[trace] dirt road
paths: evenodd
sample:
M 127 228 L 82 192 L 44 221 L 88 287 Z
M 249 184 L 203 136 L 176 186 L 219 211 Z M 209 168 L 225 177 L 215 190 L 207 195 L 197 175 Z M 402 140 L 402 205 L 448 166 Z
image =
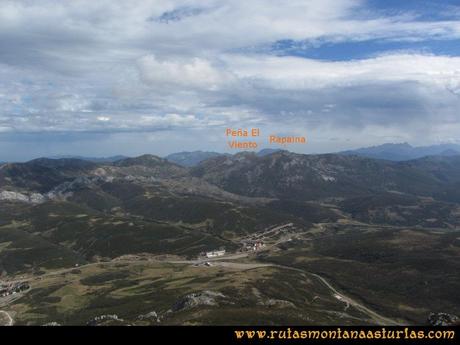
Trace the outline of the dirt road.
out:
M 273 266 L 285 269 L 292 270 L 310 275 L 317 279 L 332 292 L 332 295 L 337 299 L 353 307 L 363 313 L 369 317 L 378 325 L 399 325 L 400 323 L 395 320 L 383 316 L 372 310 L 350 297 L 345 295 L 332 286 L 327 280 L 318 274 L 306 271 L 299 268 L 281 265 L 273 265 Z
M 373 321 L 380 325 L 400 325 L 397 321 L 391 319 L 383 316 L 375 312 L 363 305 L 349 297 L 339 292 L 327 281 L 319 275 L 314 273 L 309 274 L 313 276 L 319 280 L 332 291 L 335 295 L 339 297 L 340 300 L 344 302 L 367 315 L 372 318 Z
M 253 262 L 255 263 L 242 263 L 223 261 L 217 261 L 212 263 L 213 266 L 230 268 L 235 269 L 242 270 L 246 270 L 264 267 L 272 267 L 274 266 L 270 264 L 260 263 Z
M 238 259 L 248 257 L 252 252 L 246 252 L 237 254 L 207 259 L 172 261 L 169 263 L 188 264 L 198 264 L 206 262 L 209 262 L 213 265 L 241 269 L 250 269 L 264 267 L 274 267 L 297 271 L 314 277 L 330 290 L 333 296 L 344 303 L 349 307 L 353 307 L 369 317 L 378 325 L 399 325 L 399 322 L 381 315 L 365 306 L 352 298 L 340 292 L 334 287 L 324 278 L 318 274 L 306 271 L 299 268 L 289 266 L 279 265 L 268 263 L 237 263 L 225 261 L 226 260 Z

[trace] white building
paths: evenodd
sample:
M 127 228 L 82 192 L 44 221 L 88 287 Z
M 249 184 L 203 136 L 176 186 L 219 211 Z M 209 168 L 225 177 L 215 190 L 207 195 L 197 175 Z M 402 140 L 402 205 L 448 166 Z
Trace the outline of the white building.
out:
M 217 257 L 225 255 L 226 251 L 224 250 L 217 250 L 219 251 L 214 251 L 206 252 L 206 257 L 208 258 Z

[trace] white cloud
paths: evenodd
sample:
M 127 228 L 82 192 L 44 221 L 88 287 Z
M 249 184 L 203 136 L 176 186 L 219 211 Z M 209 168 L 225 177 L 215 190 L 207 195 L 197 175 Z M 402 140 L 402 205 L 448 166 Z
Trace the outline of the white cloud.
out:
M 148 55 L 139 59 L 138 63 L 141 79 L 145 82 L 159 89 L 171 86 L 178 86 L 186 90 L 190 89 L 218 90 L 220 86 L 231 78 L 228 74 L 213 67 L 209 61 L 197 57 L 184 61 L 166 60 L 160 61 L 153 55 Z
M 99 116 L 98 115 L 97 120 L 103 122 L 107 122 L 111 120 L 111 118 L 106 116 Z
M 141 117 L 141 122 L 143 125 L 156 126 L 187 126 L 198 125 L 199 122 L 195 116 L 191 115 L 167 114 L 163 116 L 154 116 L 150 115 Z
M 332 62 L 293 57 L 253 56 L 229 55 L 225 59 L 233 73 L 241 79 L 247 79 L 268 84 L 273 89 L 314 89 L 335 86 L 343 87 L 366 83 L 393 82 L 415 81 L 425 84 L 447 88 L 457 93 L 460 85 L 460 57 L 453 57 L 415 54 L 391 54 L 368 59 L 347 61 Z

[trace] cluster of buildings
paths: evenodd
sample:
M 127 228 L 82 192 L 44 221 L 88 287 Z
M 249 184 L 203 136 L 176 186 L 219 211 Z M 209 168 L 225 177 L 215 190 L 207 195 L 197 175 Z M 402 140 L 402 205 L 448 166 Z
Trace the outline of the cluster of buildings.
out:
M 265 244 L 264 242 L 259 240 L 260 241 L 249 241 L 244 243 L 244 245 L 243 249 L 246 251 L 257 251 L 261 249 L 265 246 Z
M 5 297 L 28 290 L 31 286 L 26 282 L 16 282 L 18 283 L 4 284 L 0 284 L 0 297 Z

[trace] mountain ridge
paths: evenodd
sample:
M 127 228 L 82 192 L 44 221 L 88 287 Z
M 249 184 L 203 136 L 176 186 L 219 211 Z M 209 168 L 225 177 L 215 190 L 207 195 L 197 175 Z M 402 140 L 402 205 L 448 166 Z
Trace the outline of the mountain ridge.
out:
M 460 184 L 460 155 L 446 156 L 430 156 L 407 161 L 389 161 L 351 155 L 331 154 L 304 155 L 284 150 L 261 156 L 254 152 L 242 152 L 232 155 L 225 155 L 209 158 L 192 167 L 184 167 L 160 157 L 148 154 L 130 158 L 125 158 L 114 162 L 98 163 L 75 159 L 54 159 L 42 158 L 23 163 L 8 163 L 0 166 L 0 183 L 3 191 L 18 192 L 51 193 L 59 186 L 79 179 L 78 185 L 84 184 L 95 179 L 111 180 L 112 179 L 137 181 L 141 183 L 164 183 L 169 180 L 168 185 L 192 190 L 197 186 L 209 184 L 217 187 L 223 191 L 244 197 L 308 200 L 355 196 L 392 191 L 427 197 L 433 197 L 448 201 L 460 201 L 460 195 L 456 186 Z M 178 185 L 189 185 L 183 188 Z
M 460 144 L 442 144 L 423 146 L 413 146 L 405 142 L 403 143 L 386 143 L 379 145 L 346 150 L 323 153 L 321 154 L 332 154 L 355 155 L 370 158 L 394 161 L 412 160 L 428 156 L 452 156 L 460 154 Z M 214 158 L 220 156 L 229 156 L 237 154 L 244 151 L 237 152 L 232 154 L 220 152 L 196 150 L 197 151 L 185 151 L 175 152 L 162 157 L 170 162 L 187 167 L 193 167 L 210 158 Z M 90 157 L 75 155 L 58 155 L 56 156 L 49 156 L 34 158 L 37 159 L 41 158 L 58 159 L 76 159 L 98 163 L 113 163 L 117 161 L 129 158 L 135 158 L 122 155 L 117 155 L 106 157 Z M 282 149 L 265 148 L 255 153 L 259 156 L 263 156 L 282 151 L 289 151 Z M 0 165 L 10 163 L 7 161 L 0 161 Z M 318 153 L 308 153 L 313 155 Z
M 350 155 L 356 155 L 371 158 L 398 161 L 410 160 L 430 156 L 439 155 L 443 156 L 460 155 L 460 145 L 454 144 L 442 144 L 427 146 L 422 146 L 414 147 L 406 142 L 404 143 L 387 143 L 380 145 L 338 152 L 341 154 Z

